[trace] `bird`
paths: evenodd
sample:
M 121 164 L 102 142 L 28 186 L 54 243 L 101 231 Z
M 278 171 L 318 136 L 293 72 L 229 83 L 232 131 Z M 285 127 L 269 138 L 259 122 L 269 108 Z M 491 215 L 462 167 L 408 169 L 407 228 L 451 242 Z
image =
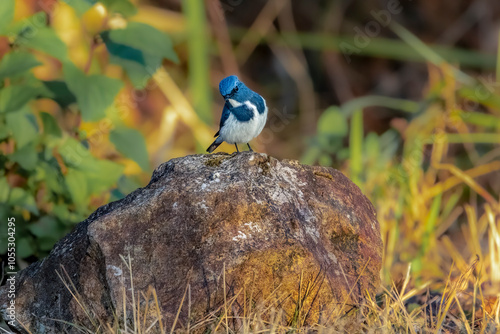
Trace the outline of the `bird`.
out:
M 214 136 L 217 139 L 208 147 L 207 152 L 211 153 L 224 141 L 230 144 L 234 144 L 239 154 L 238 143 L 246 143 L 250 151 L 253 151 L 249 143 L 254 138 L 260 134 L 266 124 L 268 111 L 265 100 L 262 96 L 248 88 L 237 76 L 231 75 L 221 80 L 219 84 L 219 91 L 225 101 L 220 121 L 219 130 Z

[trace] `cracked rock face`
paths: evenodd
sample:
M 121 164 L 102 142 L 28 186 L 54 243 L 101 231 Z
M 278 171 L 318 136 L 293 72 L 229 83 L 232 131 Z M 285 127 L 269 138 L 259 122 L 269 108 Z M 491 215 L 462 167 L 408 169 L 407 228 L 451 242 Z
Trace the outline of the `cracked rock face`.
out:
M 101 207 L 56 245 L 48 257 L 19 272 L 16 278 L 16 318 L 34 333 L 51 333 L 78 332 L 68 322 L 92 328 L 92 323 L 69 291 L 70 288 L 94 318 L 107 322 L 113 322 L 113 313 L 121 314 L 123 309 L 123 293 L 130 301 L 132 282 L 134 291 L 147 293 L 149 287 L 155 288 L 167 328 L 172 324 L 188 284 L 191 296 L 190 319 L 201 319 L 203 315 L 224 305 L 224 290 L 228 299 L 234 297 L 233 312 L 243 314 L 243 306 L 251 295 L 254 303 L 272 296 L 289 296 L 280 302 L 287 315 L 293 315 L 300 291 L 303 306 L 309 311 L 306 322 L 316 322 L 322 312 L 328 312 L 344 302 L 355 304 L 368 293 L 375 294 L 380 282 L 382 242 L 374 208 L 358 187 L 338 171 L 331 168 L 305 166 L 293 161 L 280 161 L 264 154 L 245 152 L 238 154 L 194 155 L 171 160 L 156 169 L 149 184 L 135 191 L 122 200 Z M 178 325 L 185 326 L 188 320 L 188 306 L 185 302 L 180 309 Z M 8 301 L 5 286 L 0 289 L 0 311 L 5 314 Z M 133 281 L 124 260 L 130 258 Z M 25 333 L 18 323 L 14 330 Z

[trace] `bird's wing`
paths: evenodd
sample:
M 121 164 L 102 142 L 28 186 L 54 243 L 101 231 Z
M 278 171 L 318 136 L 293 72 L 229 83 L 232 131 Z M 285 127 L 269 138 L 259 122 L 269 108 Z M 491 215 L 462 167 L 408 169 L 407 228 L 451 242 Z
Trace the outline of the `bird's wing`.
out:
M 256 106 L 259 113 L 260 114 L 264 113 L 266 106 L 265 101 L 263 97 L 256 93 L 253 98 L 252 101 Z
M 238 121 L 242 122 L 246 122 L 250 120 L 254 117 L 254 110 L 251 108 L 245 103 L 237 107 L 231 107 L 229 108 L 231 113 L 235 116 Z
M 241 122 L 245 122 L 248 121 L 254 117 L 254 110 L 245 104 L 243 104 L 237 107 L 233 107 L 227 103 L 225 103 L 222 113 L 221 117 L 219 130 L 214 137 L 218 136 L 221 128 L 222 128 L 227 120 L 232 113 L 236 119 Z
M 216 137 L 220 134 L 219 133 L 221 128 L 222 128 L 226 121 L 229 117 L 231 112 L 230 111 L 227 105 L 227 103 L 225 103 L 224 106 L 221 117 L 220 122 L 219 131 L 213 136 Z

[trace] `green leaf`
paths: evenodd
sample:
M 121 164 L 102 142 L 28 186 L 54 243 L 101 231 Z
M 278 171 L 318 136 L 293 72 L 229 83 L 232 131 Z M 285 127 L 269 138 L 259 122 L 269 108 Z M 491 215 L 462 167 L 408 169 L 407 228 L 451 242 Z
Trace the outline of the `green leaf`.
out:
M 65 162 L 73 172 L 68 185 L 67 174 L 65 179 L 74 202 L 82 202 L 78 197 L 76 189 L 80 188 L 84 189 L 86 196 L 94 194 L 99 194 L 107 190 L 116 183 L 122 174 L 124 168 L 122 165 L 106 160 L 100 160 L 91 155 L 89 151 L 79 142 L 72 138 L 68 138 L 64 144 L 60 146 L 59 150 Z
M 135 190 L 140 187 L 141 187 L 141 183 L 132 176 L 130 176 L 122 175 L 119 180 L 118 183 L 118 188 L 121 193 L 125 195 L 127 195 Z
M 14 138 L 16 142 L 16 149 L 18 150 L 27 144 L 31 142 L 37 138 L 38 130 L 32 119 L 33 115 L 22 112 L 18 112 L 16 113 L 10 113 L 6 115 L 6 123 L 9 130 L 11 134 Z
M 323 154 L 319 157 L 318 162 L 321 166 L 331 167 L 333 162 L 331 156 L 327 154 Z
M 61 236 L 59 232 L 58 234 L 40 238 L 37 241 L 38 247 L 43 251 L 49 251 L 53 248 L 54 244 L 58 241 L 60 237 L 64 236 L 64 234 L 62 235 Z
M 87 199 L 88 197 L 87 185 L 87 181 L 84 173 L 78 170 L 72 168 L 68 168 L 68 171 L 65 178 L 65 182 L 72 199 L 73 203 L 78 207 L 86 207 L 88 203 Z
M 380 143 L 379 138 L 377 134 L 373 132 L 370 132 L 366 137 L 364 143 L 364 150 L 365 156 L 369 159 L 373 161 L 377 161 L 380 157 L 381 156 L 380 151 Z
M 28 192 L 21 188 L 15 187 L 11 191 L 8 202 L 9 205 L 14 206 L 18 206 L 29 211 L 34 214 L 38 215 L 39 213 L 34 197 Z
M 47 54 L 56 58 L 61 61 L 66 61 L 68 58 L 68 53 L 66 44 L 61 40 L 54 30 L 48 27 L 41 27 L 34 30 L 30 35 L 19 38 L 18 42 L 23 45 L 27 47 Z
M 80 160 L 78 164 L 73 164 L 74 168 L 75 169 L 84 173 L 87 181 L 88 191 L 89 194 L 99 194 L 107 190 L 118 181 L 119 177 L 122 175 L 124 167 L 122 165 L 106 160 L 100 160 L 89 154 L 86 157 Z M 83 151 L 81 156 L 84 157 Z
M 26 258 L 34 254 L 34 250 L 32 246 L 32 242 L 33 243 L 30 239 L 25 237 L 20 237 L 16 242 L 16 256 L 19 258 Z
M 6 254 L 7 250 L 7 240 L 8 236 L 6 232 L 7 232 L 8 228 L 8 217 L 12 217 L 10 208 L 3 202 L 0 201 L 0 230 L 5 231 L 4 233 L 0 234 L 0 254 Z
M 53 217 L 49 216 L 44 216 L 39 220 L 35 223 L 28 225 L 28 229 L 37 237 L 50 237 L 54 235 L 58 230 L 58 226 L 57 222 Z
M 41 176 L 39 181 L 43 180 L 49 189 L 53 192 L 59 194 L 65 194 L 65 189 L 63 188 L 64 182 L 64 178 L 58 166 L 55 166 L 49 163 L 42 161 L 40 161 L 38 165 L 37 170 Z
M 40 11 L 31 16 L 12 23 L 6 30 L 7 34 L 11 36 L 15 36 L 16 38 L 14 42 L 14 45 L 22 44 L 23 39 L 31 37 L 34 35 L 37 28 L 35 27 L 45 27 L 47 24 L 47 15 L 44 11 Z
M 51 135 L 57 137 L 61 137 L 62 135 L 61 129 L 57 123 L 56 119 L 50 114 L 46 112 L 40 112 L 40 117 L 42 121 L 43 127 L 43 131 L 45 135 Z
M 35 169 L 37 165 L 38 157 L 36 149 L 34 143 L 29 144 L 24 146 L 8 156 L 10 160 L 19 164 L 23 169 L 31 171 Z
M 138 188 L 142 186 L 141 185 L 140 183 L 135 177 L 131 176 L 122 175 L 118 181 L 117 183 L 117 187 L 111 191 L 111 195 L 110 201 L 117 200 L 124 198 L 124 197 Z
M 126 157 L 131 159 L 137 163 L 142 169 L 146 171 L 150 169 L 148 153 L 146 148 L 146 144 L 143 136 L 140 132 L 134 129 L 128 128 L 117 128 L 112 130 L 110 134 L 110 140 L 115 146 L 118 151 Z
M 71 167 L 75 167 L 76 168 L 82 164 L 84 165 L 92 162 L 94 158 L 91 154 L 80 142 L 73 138 L 69 137 L 59 146 L 59 151 L 65 163 Z
M 93 194 L 97 195 L 109 190 L 114 184 L 116 184 L 123 172 L 124 168 L 122 165 L 106 160 L 99 160 L 94 158 L 93 160 L 89 160 L 90 163 L 81 164 L 78 169 L 84 172 L 87 179 L 88 190 L 89 194 Z
M 321 153 L 321 149 L 318 145 L 314 145 L 309 148 L 304 154 L 301 158 L 301 163 L 311 165 L 315 163 L 318 159 L 318 158 Z
M 6 27 L 10 24 L 14 17 L 15 4 L 15 0 L 2 0 L 2 4 L 0 7 L 0 34 L 3 34 Z
M 114 79 L 101 75 L 93 75 L 87 76 L 79 69 L 71 63 L 64 64 L 64 76 L 70 90 L 76 97 L 77 102 L 81 111 L 82 117 L 85 121 L 95 121 L 105 117 L 105 111 L 113 102 L 115 97 L 123 86 L 120 80 Z
M 348 132 L 348 125 L 344 115 L 340 109 L 335 106 L 331 106 L 324 111 L 320 118 L 318 122 L 318 134 L 327 135 L 345 136 Z
M 6 177 L 0 177 L 0 202 L 4 203 L 7 202 L 10 190 L 10 188 Z
M 86 183 L 85 188 L 87 194 L 99 194 L 110 189 L 110 187 L 115 184 L 122 174 L 124 168 L 122 165 L 106 160 L 100 160 L 91 155 L 89 151 L 80 143 L 74 139 L 70 138 L 60 147 L 60 152 L 66 164 L 73 170 L 81 174 Z
M 177 63 L 179 60 L 173 48 L 172 42 L 169 36 L 153 27 L 147 24 L 136 22 L 129 22 L 125 29 L 117 29 L 109 31 L 109 38 L 115 43 L 125 45 L 141 51 L 146 54 L 153 55 L 168 59 Z
M 78 16 L 81 16 L 97 2 L 97 0 L 62 0 L 70 6 L 74 8 Z
M 0 113 L 10 112 L 19 110 L 38 95 L 40 91 L 39 87 L 37 87 L 30 85 L 10 85 L 5 87 L 0 90 Z
M 0 141 L 8 137 L 9 133 L 9 131 L 6 125 L 5 124 L 0 122 Z
M 138 88 L 144 88 L 148 80 L 156 71 L 161 65 L 163 57 L 178 63 L 178 57 L 173 49 L 171 40 L 166 34 L 146 24 L 134 22 L 130 22 L 126 28 L 106 31 L 101 34 L 103 40 L 110 55 L 110 62 L 118 65 L 124 68 L 134 86 Z
M 41 11 L 27 18 L 15 23 L 8 28 L 8 33 L 12 35 L 17 35 L 13 45 L 21 46 L 39 51 L 45 53 L 54 57 L 61 61 L 66 61 L 68 57 L 67 46 L 59 37 L 53 29 L 47 26 L 47 14 Z
M 52 212 L 60 221 L 65 222 L 69 219 L 70 213 L 69 209 L 68 209 L 67 205 L 59 204 L 54 204 L 52 211 Z
M 66 82 L 59 80 L 52 81 L 42 81 L 45 86 L 53 95 L 51 98 L 55 101 L 64 109 L 71 104 L 76 102 L 76 98 L 74 94 L 70 91 Z
M 137 61 L 128 59 L 113 55 L 110 50 L 111 55 L 109 59 L 110 63 L 118 65 L 122 67 L 126 72 L 131 82 L 135 88 L 140 89 L 145 88 L 149 80 L 156 71 L 161 65 L 162 61 L 162 57 L 151 56 L 141 53 Z
M 5 78 L 15 76 L 23 73 L 34 67 L 41 65 L 41 63 L 36 59 L 34 55 L 28 52 L 22 51 L 15 51 L 7 54 L 3 57 L 0 63 L 0 81 L 4 80 Z
M 137 13 L 137 9 L 130 1 L 126 0 L 101 0 L 101 1 L 110 13 L 119 13 L 126 17 L 132 16 L 136 14 Z

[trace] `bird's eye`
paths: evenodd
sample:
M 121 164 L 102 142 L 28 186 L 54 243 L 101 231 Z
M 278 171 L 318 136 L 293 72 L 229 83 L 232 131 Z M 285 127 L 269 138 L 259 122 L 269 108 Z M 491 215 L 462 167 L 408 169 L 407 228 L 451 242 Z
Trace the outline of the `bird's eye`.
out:
M 235 90 L 236 93 L 239 89 L 239 87 L 237 85 L 234 90 Z

